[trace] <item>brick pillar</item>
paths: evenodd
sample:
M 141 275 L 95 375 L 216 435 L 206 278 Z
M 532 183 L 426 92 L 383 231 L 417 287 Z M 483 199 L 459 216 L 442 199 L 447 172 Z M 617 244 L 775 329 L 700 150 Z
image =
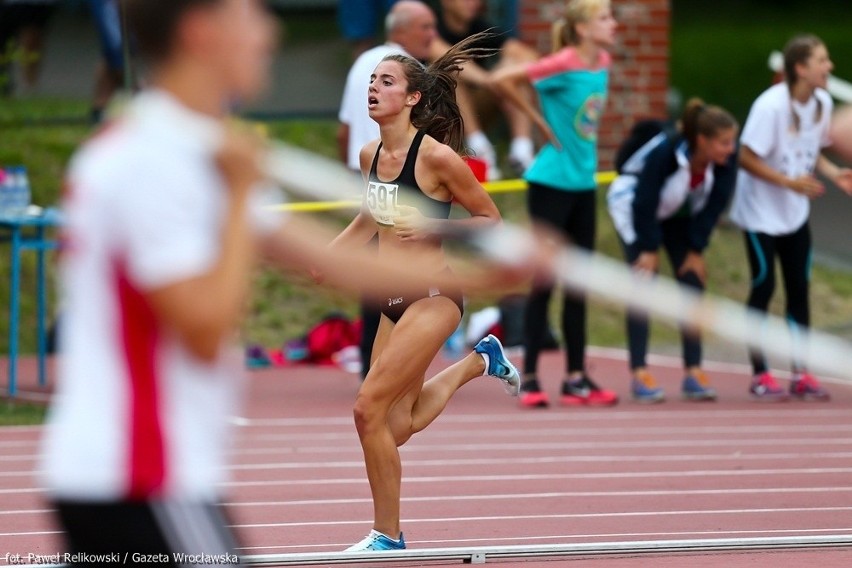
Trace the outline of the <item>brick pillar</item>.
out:
M 612 4 L 615 17 L 619 23 L 617 44 L 612 51 L 614 61 L 610 77 L 610 88 L 607 109 L 601 124 L 599 141 L 600 157 L 600 169 L 611 169 L 614 152 L 636 120 L 647 118 L 665 118 L 667 113 L 666 100 L 669 76 L 670 0 L 613 0 Z M 523 0 L 521 4 L 520 30 L 522 39 L 535 47 L 542 53 L 549 53 L 551 49 L 550 31 L 552 22 L 561 15 L 565 0 Z

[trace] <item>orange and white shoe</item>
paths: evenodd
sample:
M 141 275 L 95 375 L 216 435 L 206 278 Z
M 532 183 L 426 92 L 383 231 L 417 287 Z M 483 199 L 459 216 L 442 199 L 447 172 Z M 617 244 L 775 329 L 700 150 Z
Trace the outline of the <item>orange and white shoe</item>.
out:
M 651 373 L 646 370 L 635 370 L 633 376 L 631 383 L 631 396 L 635 402 L 646 404 L 662 403 L 665 399 L 665 394 L 662 388 L 658 386 L 657 382 Z
M 687 374 L 683 380 L 681 389 L 682 395 L 685 400 L 696 401 L 715 401 L 717 398 L 717 391 L 711 386 L 707 377 L 702 371 L 697 370 Z

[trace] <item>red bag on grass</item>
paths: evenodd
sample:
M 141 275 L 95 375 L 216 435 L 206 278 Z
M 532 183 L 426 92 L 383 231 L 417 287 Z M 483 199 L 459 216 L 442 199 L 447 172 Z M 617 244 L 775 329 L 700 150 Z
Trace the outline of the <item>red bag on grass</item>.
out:
M 360 330 L 358 325 L 341 314 L 331 314 L 309 330 L 305 338 L 307 345 L 309 361 L 316 364 L 333 364 L 332 356 L 346 347 L 357 346 L 360 341 Z

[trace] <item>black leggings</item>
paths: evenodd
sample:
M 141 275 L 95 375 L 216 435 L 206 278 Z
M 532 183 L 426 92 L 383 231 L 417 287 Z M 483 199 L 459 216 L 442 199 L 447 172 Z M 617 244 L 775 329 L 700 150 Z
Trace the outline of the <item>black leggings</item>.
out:
M 808 222 L 792 234 L 778 236 L 774 236 L 763 233 L 744 232 L 746 246 L 752 277 L 748 306 L 762 312 L 766 312 L 775 289 L 775 260 L 776 254 L 781 266 L 786 296 L 786 315 L 794 333 L 798 327 L 805 329 L 809 327 L 809 286 L 812 243 Z M 759 374 L 767 371 L 767 364 L 764 354 L 758 350 L 751 350 L 750 355 L 754 373 Z M 799 364 L 794 360 L 794 370 L 798 370 Z
M 689 272 L 681 276 L 676 274 L 689 252 L 688 239 L 690 221 L 689 217 L 676 217 L 661 222 L 662 242 L 677 281 L 691 288 L 703 292 L 705 286 L 694 272 Z M 627 318 L 627 329 L 630 357 L 630 369 L 645 367 L 649 335 L 648 317 L 630 312 Z M 702 353 L 700 335 L 681 328 L 682 354 L 685 367 L 697 367 L 701 365 Z M 628 245 L 621 241 L 627 262 L 631 264 L 636 261 L 641 252 L 635 244 Z
M 528 194 L 529 213 L 532 220 L 547 225 L 569 238 L 574 245 L 591 251 L 594 246 L 596 223 L 596 196 L 594 190 L 574 191 L 565 191 L 530 182 Z M 566 368 L 569 373 L 584 371 L 587 310 L 585 294 L 564 294 L 562 316 L 562 330 L 566 345 Z M 529 297 L 525 320 L 525 341 L 524 374 L 536 373 L 538 358 L 548 324 L 548 307 L 553 289 L 553 285 L 535 285 Z

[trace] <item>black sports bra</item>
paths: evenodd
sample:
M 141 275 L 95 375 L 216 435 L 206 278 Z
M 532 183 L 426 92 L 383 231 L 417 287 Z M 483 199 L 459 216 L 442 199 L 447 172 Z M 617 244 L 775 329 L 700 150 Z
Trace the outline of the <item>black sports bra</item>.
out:
M 377 174 L 377 165 L 382 144 L 380 142 L 373 160 L 369 174 L 367 190 L 365 196 L 365 202 L 374 219 L 379 225 L 394 226 L 393 218 L 399 204 L 410 204 L 415 207 L 418 201 L 426 200 L 430 206 L 428 211 L 421 211 L 424 215 L 433 218 L 448 219 L 451 207 L 451 201 L 442 201 L 434 199 L 423 193 L 418 184 L 415 175 L 415 165 L 419 149 L 425 133 L 419 130 L 413 139 L 401 171 L 395 180 L 388 182 L 380 180 Z M 416 195 L 415 199 L 405 197 Z

